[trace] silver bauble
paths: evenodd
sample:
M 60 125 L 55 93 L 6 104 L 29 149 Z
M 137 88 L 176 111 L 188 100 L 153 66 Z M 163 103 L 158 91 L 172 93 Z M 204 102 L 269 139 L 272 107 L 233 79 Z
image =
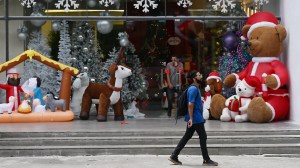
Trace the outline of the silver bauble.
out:
M 18 34 L 18 38 L 23 41 L 27 38 L 27 34 L 22 32 Z
M 117 9 L 120 9 L 120 0 L 114 0 L 114 3 Z
M 96 0 L 88 0 L 87 2 L 87 6 L 91 8 L 95 7 L 97 4 Z
M 83 41 L 84 37 L 82 35 L 78 35 L 77 40 L 81 42 Z
M 100 20 L 102 21 L 98 21 L 97 24 L 97 30 L 102 34 L 107 34 L 111 32 L 113 28 L 113 25 L 111 21 L 105 20 Z
M 84 47 L 83 50 L 84 53 L 87 53 L 88 52 L 88 48 L 86 47 Z
M 32 20 L 30 21 L 34 26 L 39 27 L 46 23 L 46 20 Z M 34 13 L 32 13 L 31 16 L 45 16 L 43 14 L 36 12 Z
M 121 47 L 127 47 L 129 45 L 129 41 L 128 38 L 123 38 L 119 40 L 119 43 Z
M 75 63 L 77 60 L 74 56 L 73 58 L 72 56 L 71 63 Z
M 53 22 L 52 25 L 52 29 L 56 32 L 60 30 L 60 23 L 58 22 Z

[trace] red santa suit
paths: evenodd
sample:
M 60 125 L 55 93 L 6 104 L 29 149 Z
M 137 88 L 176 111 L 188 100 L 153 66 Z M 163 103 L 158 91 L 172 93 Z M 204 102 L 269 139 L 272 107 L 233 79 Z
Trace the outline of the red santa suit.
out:
M 259 78 L 262 84 L 262 87 L 264 87 L 264 80 L 263 76 L 266 75 L 273 75 L 276 79 L 278 84 L 276 88 L 275 89 L 267 88 L 267 97 L 262 96 L 262 91 L 256 93 L 257 95 L 262 97 L 267 104 L 271 109 L 273 114 L 272 117 L 271 121 L 281 120 L 286 118 L 289 112 L 289 103 L 288 90 L 282 87 L 287 84 L 288 80 L 288 72 L 284 65 L 283 64 L 278 58 L 272 57 L 254 57 L 252 60 L 244 70 L 236 75 L 237 79 L 241 80 L 248 76 L 255 76 Z
M 14 86 L 10 84 L 0 84 L 0 88 L 5 89 L 6 91 L 6 100 L 7 104 L 9 101 L 9 97 L 11 96 L 15 96 L 13 97 L 17 98 L 17 101 L 15 101 L 15 104 L 12 110 L 17 110 L 19 105 L 20 105 L 20 95 L 19 93 L 20 91 L 24 93 L 23 88 L 22 90 L 21 86 Z M 15 68 L 11 68 L 13 69 L 8 70 L 8 75 L 13 74 L 18 74 Z

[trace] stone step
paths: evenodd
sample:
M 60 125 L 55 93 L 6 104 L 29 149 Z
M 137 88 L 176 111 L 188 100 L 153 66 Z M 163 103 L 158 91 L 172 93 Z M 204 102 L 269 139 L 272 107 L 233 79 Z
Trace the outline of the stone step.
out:
M 145 155 L 149 154 L 154 155 L 170 155 L 174 149 L 176 145 L 99 145 L 92 145 L 90 146 L 5 146 L 1 147 L 0 152 L 0 157 L 33 156 L 46 156 L 55 155 L 62 156 L 103 155 L 136 155 L 141 154 Z M 208 150 L 210 155 L 250 155 L 273 154 L 300 154 L 300 143 L 292 143 L 290 144 L 208 144 Z M 197 144 L 187 144 L 181 153 L 181 154 L 198 155 L 202 152 Z
M 175 145 L 178 143 L 182 136 L 124 136 L 120 137 L 38 137 L 4 138 L 0 138 L 0 147 L 5 146 L 66 146 L 64 145 L 72 146 L 99 145 L 153 145 L 157 144 L 162 145 Z M 207 143 L 210 144 L 277 144 L 296 143 L 300 142 L 300 135 L 236 135 L 232 136 L 208 136 Z M 194 136 L 189 142 L 191 144 L 199 144 L 198 136 Z
M 12 138 L 33 137 L 116 137 L 137 136 L 182 136 L 184 133 L 184 131 L 171 130 L 169 131 L 152 131 L 146 130 L 148 131 L 134 131 L 122 132 L 118 131 L 112 132 L 88 132 L 90 131 L 82 132 L 0 132 L 0 138 Z M 227 131 L 207 131 L 207 135 L 210 136 L 225 136 L 246 135 L 300 135 L 300 130 L 258 130 L 260 131 L 254 130 L 241 131 L 235 130 L 236 131 L 231 131 L 225 130 Z

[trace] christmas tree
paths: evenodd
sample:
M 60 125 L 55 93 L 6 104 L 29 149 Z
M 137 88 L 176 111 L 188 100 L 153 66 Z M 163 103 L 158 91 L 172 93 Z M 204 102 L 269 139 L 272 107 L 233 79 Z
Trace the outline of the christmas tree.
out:
M 114 47 L 113 51 L 109 53 L 109 57 L 105 62 L 99 74 L 101 74 L 101 75 L 100 79 L 101 83 L 106 83 L 109 79 L 109 74 L 108 70 L 111 64 L 116 63 L 124 63 L 127 65 L 129 65 L 132 71 L 132 75 L 130 77 L 123 79 L 123 87 L 121 91 L 122 101 L 124 106 L 124 110 L 129 108 L 132 101 L 137 99 L 147 99 L 147 97 L 145 93 L 147 89 L 146 85 L 145 84 L 145 76 L 143 75 L 140 60 L 137 55 L 134 54 L 135 50 L 134 46 L 129 42 L 127 46 L 121 47 L 121 49 L 117 50 Z
M 67 22 L 65 20 L 61 22 L 60 36 L 59 47 L 58 58 L 59 62 L 69 66 L 71 66 L 72 57 L 71 56 L 71 44 L 69 32 L 69 26 Z M 61 81 L 62 77 L 62 72 L 59 72 L 58 70 L 56 77 L 57 77 L 57 81 L 55 85 L 55 91 L 52 91 L 57 95 L 58 95 L 60 90 Z
M 39 77 L 41 80 L 41 88 L 44 94 L 50 91 L 51 91 L 55 90 L 55 86 L 56 78 L 55 79 L 56 70 L 37 61 L 32 59 L 26 59 L 24 63 L 24 73 L 22 76 L 22 83 L 31 78 L 35 76 Z M 41 31 L 35 31 L 31 33 L 29 42 L 27 48 L 30 49 L 34 50 L 45 56 L 49 58 L 50 56 L 51 48 L 49 47 L 47 43 L 47 39 L 43 35 Z
M 220 77 L 224 80 L 226 76 L 232 73 L 237 73 L 244 69 L 248 64 L 251 60 L 252 58 L 249 53 L 246 46 L 245 47 L 244 43 L 240 42 L 239 38 L 241 34 L 240 32 L 234 33 L 230 32 L 226 34 L 225 34 L 223 38 L 223 45 L 225 49 L 222 56 L 219 59 L 219 69 Z M 236 94 L 235 89 L 236 88 L 227 88 L 223 87 L 222 94 L 227 98 L 235 94 Z
M 99 52 L 101 52 L 99 45 L 95 45 L 94 37 L 93 32 L 92 26 L 87 22 L 82 22 L 77 25 L 72 35 L 72 52 L 73 58 L 72 66 L 80 70 L 80 72 L 87 72 L 90 79 L 95 79 L 96 82 L 100 82 L 101 73 L 99 73 L 99 70 L 102 66 L 101 60 Z

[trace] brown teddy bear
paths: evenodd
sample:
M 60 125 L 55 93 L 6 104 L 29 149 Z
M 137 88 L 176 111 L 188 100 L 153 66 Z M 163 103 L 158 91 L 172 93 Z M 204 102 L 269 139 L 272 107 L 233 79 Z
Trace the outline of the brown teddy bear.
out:
M 216 71 L 214 71 L 210 73 L 206 79 L 206 84 L 207 86 L 205 88 L 205 94 L 203 102 L 203 108 L 204 106 L 203 112 L 203 116 L 206 120 L 209 119 L 218 119 L 221 117 L 213 113 L 208 112 L 210 111 L 210 107 L 211 99 L 214 95 L 219 94 L 222 92 L 222 80 L 218 72 Z
M 237 74 L 229 74 L 224 80 L 224 85 L 227 87 L 233 87 L 244 78 L 248 76 L 255 76 L 259 78 L 263 89 L 256 91 L 256 97 L 253 98 L 250 103 L 247 110 L 248 118 L 251 122 L 262 123 L 286 119 L 289 112 L 289 101 L 288 90 L 285 88 L 288 81 L 288 72 L 285 66 L 278 58 L 282 50 L 283 41 L 286 37 L 286 31 L 284 27 L 279 24 L 275 16 L 268 12 L 259 12 L 250 16 L 242 30 L 244 38 L 248 37 L 248 44 L 252 60 L 244 70 Z M 225 98 L 220 95 L 215 95 L 212 99 L 211 107 L 212 113 L 220 114 L 225 105 Z
M 109 69 L 110 78 L 108 82 L 106 84 L 94 83 L 89 83 L 89 84 L 85 91 L 83 95 L 80 115 L 80 119 L 85 120 L 89 119 L 89 114 L 92 102 L 92 99 L 99 99 L 99 107 L 98 109 L 97 120 L 103 122 L 103 121 L 107 121 L 107 115 L 109 107 L 109 105 L 113 105 L 114 115 L 115 113 L 114 120 L 119 121 L 124 121 L 123 106 L 122 100 L 121 98 L 122 80 L 132 74 L 131 69 L 128 68 L 123 65 L 112 64 Z

